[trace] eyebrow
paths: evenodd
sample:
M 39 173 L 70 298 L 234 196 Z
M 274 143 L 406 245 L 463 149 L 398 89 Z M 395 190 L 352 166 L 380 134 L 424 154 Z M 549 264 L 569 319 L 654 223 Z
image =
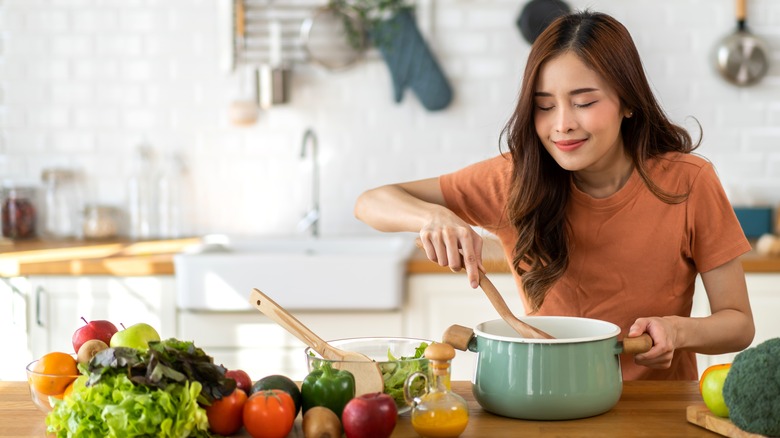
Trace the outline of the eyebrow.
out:
M 598 89 L 596 88 L 581 88 L 573 90 L 568 94 L 572 96 L 591 92 L 598 91 Z M 552 93 L 540 91 L 538 91 L 534 93 L 534 97 L 552 97 Z

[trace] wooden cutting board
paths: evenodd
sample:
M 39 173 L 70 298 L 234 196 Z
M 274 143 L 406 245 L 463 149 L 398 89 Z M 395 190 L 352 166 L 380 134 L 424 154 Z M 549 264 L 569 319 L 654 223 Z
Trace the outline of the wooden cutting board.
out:
M 727 418 L 718 417 L 711 412 L 704 404 L 700 405 L 687 406 L 687 421 L 711 431 L 730 438 L 766 438 L 765 436 L 747 432 L 739 428 L 735 425 Z

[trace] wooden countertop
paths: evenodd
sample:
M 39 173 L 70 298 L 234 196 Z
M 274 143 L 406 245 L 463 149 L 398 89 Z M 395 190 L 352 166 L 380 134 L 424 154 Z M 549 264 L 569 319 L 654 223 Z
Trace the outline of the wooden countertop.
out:
M 716 437 L 719 436 L 686 421 L 686 406 L 702 404 L 697 381 L 625 382 L 622 395 L 616 406 L 604 414 L 589 418 L 565 421 L 526 421 L 497 416 L 482 410 L 472 396 L 469 382 L 453 382 L 454 391 L 464 397 L 469 404 L 470 418 L 468 427 L 461 436 L 465 438 L 474 437 L 574 437 L 614 436 L 619 437 Z M 44 413 L 38 410 L 31 401 L 26 382 L 0 382 L 0 438 L 9 437 L 24 438 L 45 436 Z M 410 424 L 409 414 L 403 414 L 399 418 L 392 437 L 419 437 Z M 303 437 L 299 417 L 290 437 Z
M 122 240 L 102 242 L 76 241 L 62 241 L 56 242 L 35 240 L 14 242 L 0 241 L 0 277 L 36 275 L 112 275 L 119 276 L 174 275 L 173 255 L 188 247 L 199 243 L 201 239 L 194 237 L 180 239 L 153 241 L 134 241 Z M 489 273 L 509 273 L 510 271 L 499 242 L 495 239 L 486 239 L 483 254 L 483 263 Z M 745 272 L 758 273 L 780 273 L 780 257 L 763 256 L 752 252 L 741 257 Z M 427 259 L 422 251 L 414 251 L 406 267 L 409 274 L 453 274 L 448 268 L 441 267 Z
M 10 242 L 0 245 L 0 277 L 36 275 L 105 275 L 128 276 L 155 275 L 174 275 L 173 255 L 200 242 L 200 238 L 183 238 L 167 240 L 142 241 L 117 240 L 96 242 L 75 240 L 63 241 L 43 241 L 37 240 Z

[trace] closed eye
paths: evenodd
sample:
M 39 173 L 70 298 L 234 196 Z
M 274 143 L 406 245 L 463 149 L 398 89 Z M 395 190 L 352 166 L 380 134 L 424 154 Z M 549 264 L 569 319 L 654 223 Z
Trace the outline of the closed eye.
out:
M 575 104 L 574 106 L 577 108 L 585 108 L 589 107 L 595 103 L 599 101 L 595 100 L 590 102 L 582 104 Z

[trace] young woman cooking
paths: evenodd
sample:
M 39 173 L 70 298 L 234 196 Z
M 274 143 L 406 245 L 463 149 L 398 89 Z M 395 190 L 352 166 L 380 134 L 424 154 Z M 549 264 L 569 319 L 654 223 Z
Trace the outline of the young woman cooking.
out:
M 668 120 L 649 87 L 637 49 L 625 27 L 607 14 L 588 11 L 572 13 L 556 20 L 537 38 L 530 51 L 516 108 L 504 130 L 509 152 L 435 178 L 382 186 L 361 194 L 355 206 L 356 217 L 380 231 L 418 231 L 428 258 L 455 271 L 465 268 L 471 287 L 477 288 L 483 241 L 472 226 L 480 226 L 499 237 L 528 314 L 576 316 L 606 320 L 620 326 L 624 337 L 649 333 L 655 344 L 649 352 L 635 356 L 621 355 L 624 379 L 698 379 L 695 353 L 717 354 L 741 350 L 751 343 L 755 331 L 739 256 L 752 248 L 743 233 L 711 163 L 691 153 L 697 147 L 686 130 Z M 701 274 L 712 311 L 711 317 L 690 318 L 696 274 Z

